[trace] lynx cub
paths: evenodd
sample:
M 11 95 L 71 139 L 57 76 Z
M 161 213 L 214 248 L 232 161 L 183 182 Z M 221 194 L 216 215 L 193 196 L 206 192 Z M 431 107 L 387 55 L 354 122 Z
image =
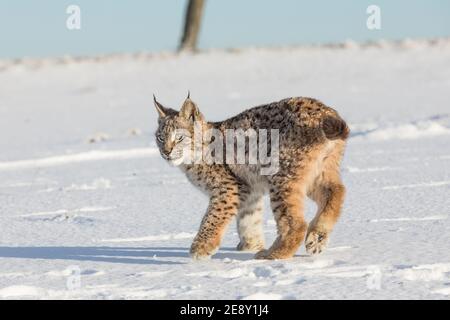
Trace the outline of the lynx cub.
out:
M 188 96 L 179 111 L 165 107 L 154 98 L 155 106 L 159 116 L 156 140 L 162 157 L 175 165 L 179 166 L 191 182 L 209 195 L 210 199 L 208 208 L 190 250 L 191 256 L 196 259 L 209 258 L 219 247 L 220 241 L 228 224 L 235 215 L 240 240 L 237 250 L 257 251 L 255 258 L 264 259 L 280 259 L 292 257 L 306 237 L 306 249 L 309 254 L 318 254 L 325 248 L 331 231 L 339 216 L 344 198 L 345 190 L 340 178 L 339 168 L 349 130 L 346 124 L 335 110 L 314 99 L 302 97 L 290 98 L 252 108 L 222 122 L 207 122 L 197 106 Z M 251 164 L 240 164 L 224 162 L 212 163 L 202 160 L 194 162 L 185 161 L 188 155 L 196 150 L 193 143 L 186 138 L 192 137 L 196 125 L 203 132 L 213 129 L 222 134 L 229 129 L 257 130 L 262 129 L 276 129 L 278 133 L 277 150 L 267 150 L 276 153 L 279 166 L 278 171 L 270 175 L 260 175 L 261 163 Z M 277 225 L 278 237 L 269 249 L 264 249 L 262 196 L 269 193 L 271 206 Z M 303 214 L 304 200 L 307 195 L 317 203 L 318 211 L 315 217 L 308 226 Z M 202 140 L 203 146 L 218 139 L 210 137 Z M 246 146 L 245 151 L 247 157 L 250 151 Z M 185 148 L 179 148 L 184 144 Z

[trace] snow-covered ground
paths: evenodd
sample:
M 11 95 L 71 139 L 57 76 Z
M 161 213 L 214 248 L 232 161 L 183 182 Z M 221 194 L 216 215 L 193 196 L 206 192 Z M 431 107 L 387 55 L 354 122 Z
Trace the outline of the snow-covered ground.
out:
M 113 56 L 85 59 L 65 58 L 61 59 L 0 61 L 0 298 L 87 299 L 135 298 L 142 299 L 233 299 L 237 298 L 300 299 L 331 298 L 450 299 L 450 40 L 382 42 L 364 46 L 349 42 L 342 46 L 212 51 L 196 55 L 146 54 Z M 236 252 L 237 236 L 234 224 L 229 228 L 220 251 L 209 261 L 193 263 L 188 256 L 188 249 L 206 207 L 207 199 L 190 185 L 180 172 L 162 161 L 155 147 L 153 132 L 156 127 L 156 114 L 152 105 L 152 93 L 169 106 L 179 107 L 188 90 L 209 120 L 221 120 L 249 107 L 291 96 L 313 96 L 336 108 L 351 125 L 352 131 L 342 169 L 348 192 L 342 217 L 334 230 L 328 250 L 318 257 L 307 256 L 303 246 L 292 260 L 280 261 L 253 260 L 251 253 Z M 275 236 L 275 225 L 266 202 L 266 240 L 269 245 Z M 311 220 L 315 207 L 308 202 L 307 218 Z

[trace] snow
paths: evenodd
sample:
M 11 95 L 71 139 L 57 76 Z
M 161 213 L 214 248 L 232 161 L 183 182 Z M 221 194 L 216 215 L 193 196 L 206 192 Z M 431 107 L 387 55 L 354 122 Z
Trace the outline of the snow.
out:
M 430 137 L 442 135 L 450 135 L 450 130 L 448 127 L 450 120 L 448 116 L 442 117 L 433 117 L 433 119 L 429 119 L 403 124 L 395 124 L 378 126 L 373 124 L 366 125 L 366 130 L 361 130 L 365 125 L 354 126 L 353 134 L 357 136 L 356 139 L 377 140 L 404 139 L 414 139 L 422 137 Z
M 67 164 L 114 159 L 129 159 L 146 157 L 150 155 L 158 154 L 158 150 L 155 148 L 139 148 L 135 149 L 115 150 L 97 150 L 85 152 L 43 158 L 0 162 L 0 171 L 3 170 L 28 169 L 65 165 Z
M 0 290 L 0 297 L 3 298 L 26 297 L 29 296 L 27 297 L 37 296 L 40 294 L 40 290 L 37 287 L 19 285 L 17 286 L 11 286 L 1 289 Z
M 282 298 L 282 296 L 278 294 L 264 293 L 258 292 L 242 298 L 242 300 L 281 300 Z
M 115 55 L 91 58 L 0 60 L 0 204 L 0 299 L 364 299 L 448 299 L 450 294 L 450 104 L 450 39 L 432 41 L 382 42 L 363 45 L 352 43 L 342 45 L 204 52 L 197 55 L 164 53 Z M 292 259 L 281 261 L 254 261 L 252 253 L 235 251 L 238 239 L 234 223 L 230 226 L 219 251 L 211 260 L 195 262 L 188 257 L 188 250 L 207 205 L 204 195 L 192 187 L 180 172 L 163 161 L 156 148 L 153 133 L 157 124 L 152 102 L 153 93 L 165 104 L 178 108 L 189 90 L 206 117 L 213 121 L 229 117 L 249 107 L 291 96 L 312 96 L 336 108 L 353 129 L 342 166 L 342 175 L 348 191 L 342 216 L 331 236 L 329 248 L 318 257 L 307 256 L 303 246 Z M 275 225 L 266 199 L 265 206 L 265 237 L 269 245 L 276 236 Z M 312 219 L 316 207 L 308 201 L 306 217 Z

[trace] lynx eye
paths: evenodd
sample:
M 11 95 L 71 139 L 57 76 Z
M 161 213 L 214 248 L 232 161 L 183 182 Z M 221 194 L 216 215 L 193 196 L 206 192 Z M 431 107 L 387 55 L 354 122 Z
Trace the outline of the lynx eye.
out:
M 172 135 L 172 137 L 173 141 L 178 142 L 182 141 L 184 139 L 184 135 L 183 135 L 180 133 L 176 133 Z
M 158 142 L 162 143 L 163 141 L 163 139 L 161 135 L 158 135 L 157 138 Z

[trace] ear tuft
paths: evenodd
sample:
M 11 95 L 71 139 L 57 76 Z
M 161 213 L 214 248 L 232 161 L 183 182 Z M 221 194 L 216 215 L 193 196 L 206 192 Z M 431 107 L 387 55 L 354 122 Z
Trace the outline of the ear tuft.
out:
M 189 120 L 194 117 L 196 108 L 195 104 L 188 98 L 184 101 L 184 102 L 180 110 L 180 115 L 186 119 Z
M 165 107 L 158 102 L 154 94 L 153 93 L 154 104 L 156 109 L 158 113 L 160 118 L 164 118 L 167 114 L 167 111 Z
M 180 116 L 184 117 L 185 119 L 194 121 L 203 119 L 202 118 L 202 116 L 197 106 L 190 98 L 190 94 L 188 92 L 188 96 L 185 100 L 179 112 Z

